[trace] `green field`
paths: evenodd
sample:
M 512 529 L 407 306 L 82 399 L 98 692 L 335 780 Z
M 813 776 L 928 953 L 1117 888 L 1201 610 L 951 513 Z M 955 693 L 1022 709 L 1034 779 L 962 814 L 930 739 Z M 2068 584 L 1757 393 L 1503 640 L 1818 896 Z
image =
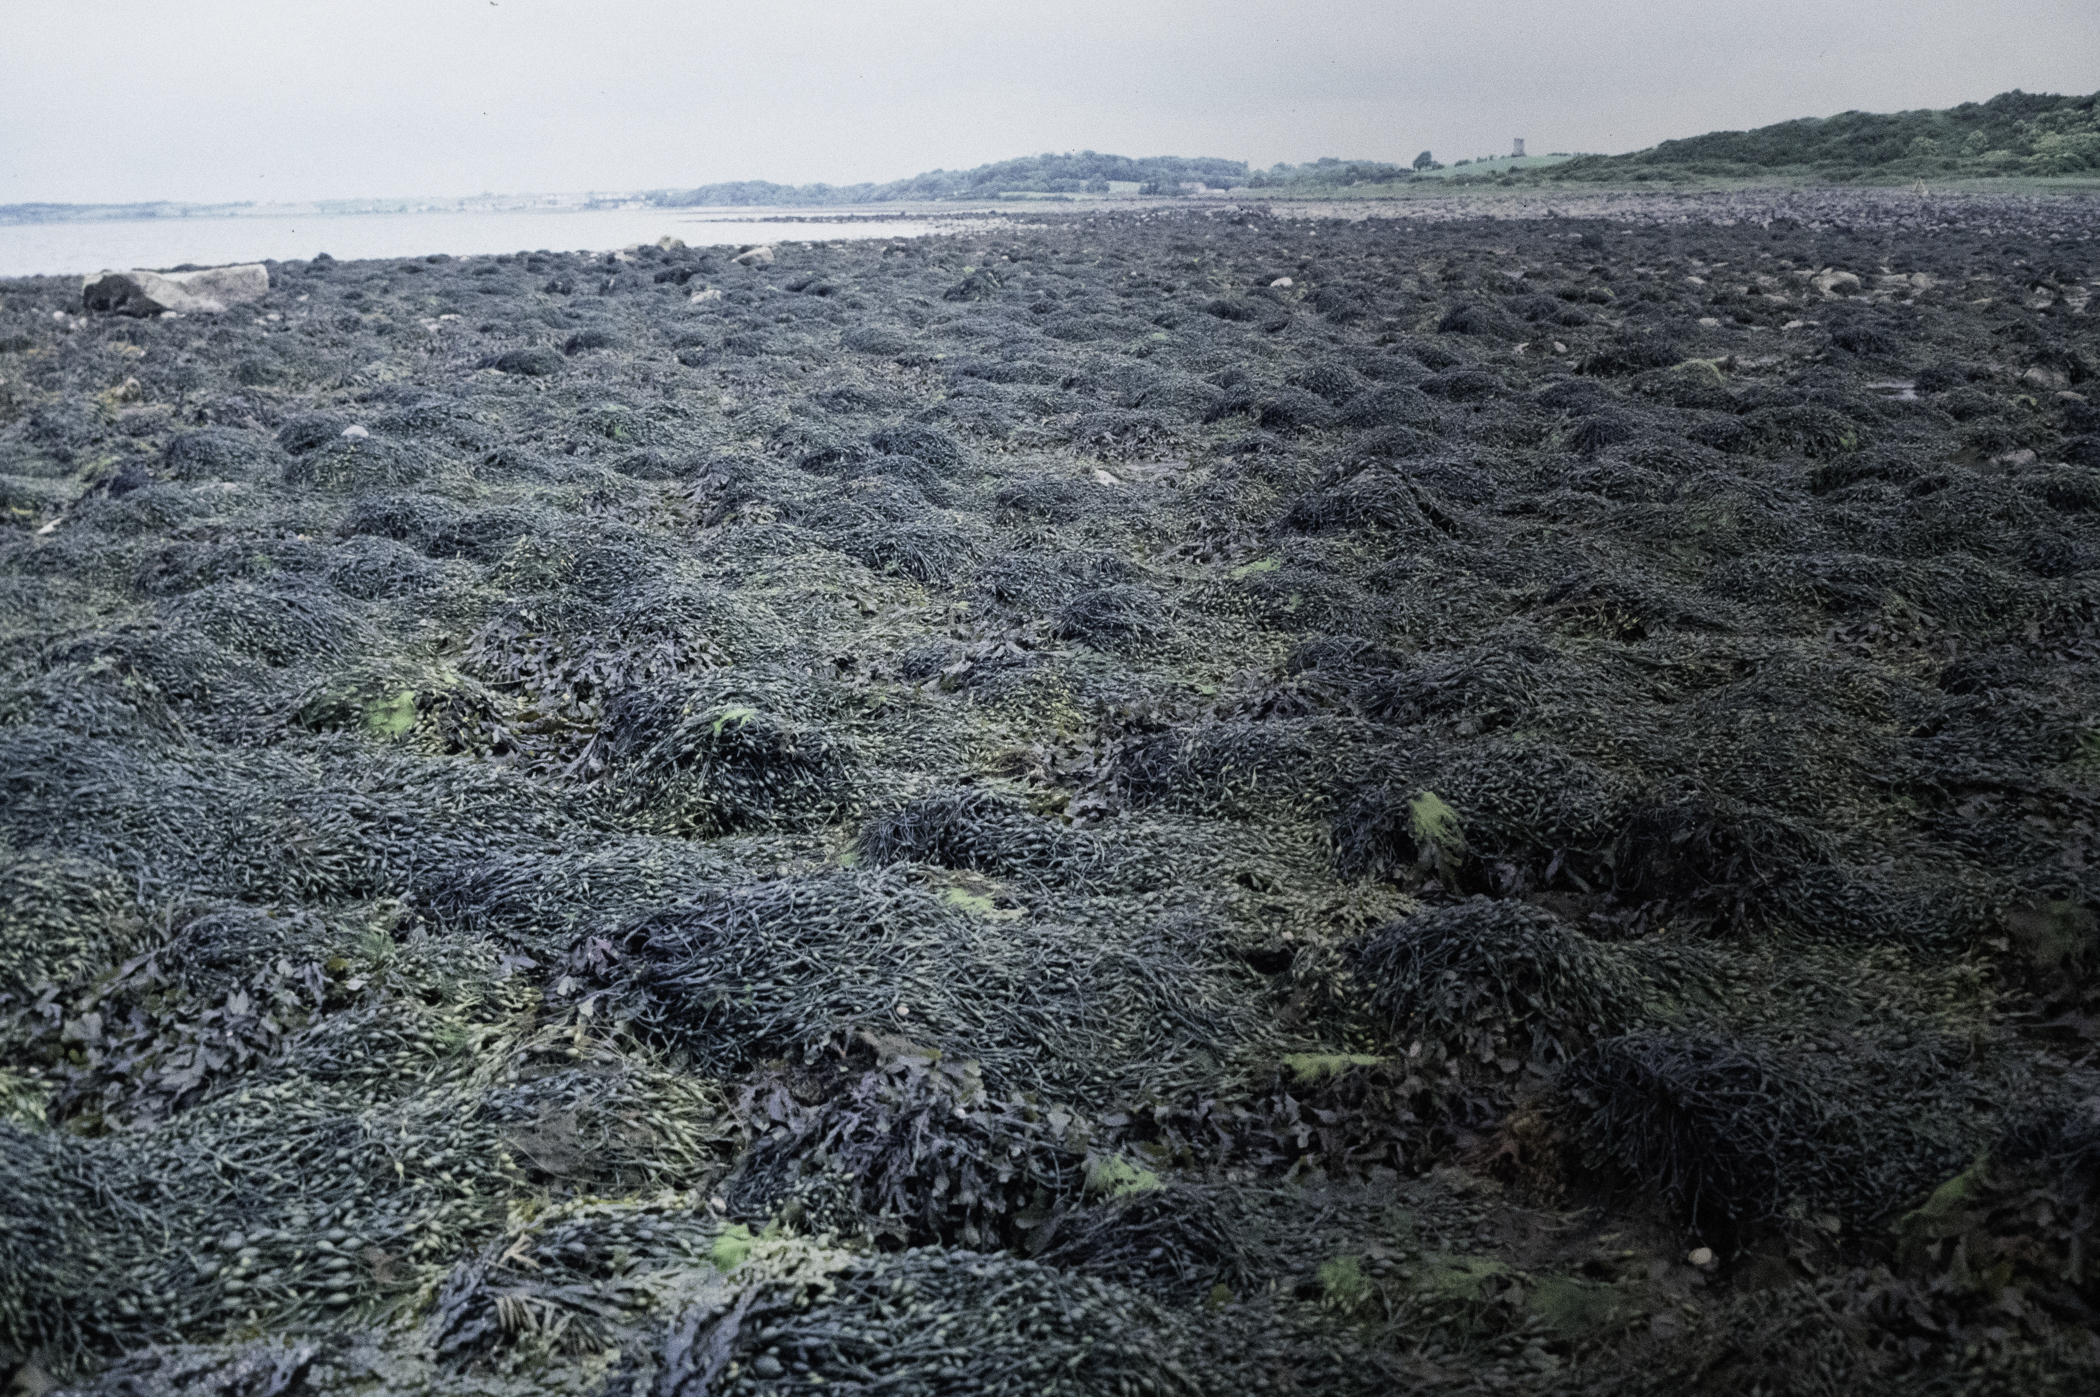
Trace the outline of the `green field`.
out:
M 1500 175 L 1513 172 L 1538 170 L 1564 164 L 1574 157 L 1562 153 L 1536 156 L 1502 157 L 1450 165 L 1440 169 L 1417 171 L 1413 178 L 1417 180 L 1443 181 L 1448 179 Z

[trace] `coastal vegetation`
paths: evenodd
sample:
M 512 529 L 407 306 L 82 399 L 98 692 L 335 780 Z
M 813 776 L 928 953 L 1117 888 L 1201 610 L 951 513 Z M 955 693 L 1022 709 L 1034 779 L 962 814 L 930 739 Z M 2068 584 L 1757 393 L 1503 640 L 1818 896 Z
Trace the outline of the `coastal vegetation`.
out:
M 1805 118 L 1746 131 L 1715 133 L 1664 142 L 1650 149 L 1619 156 L 1583 156 L 1535 177 L 1550 182 L 1611 184 L 1668 181 L 1797 177 L 1837 183 L 1899 182 L 2006 177 L 2038 178 L 2100 175 L 2100 95 L 2052 96 L 2015 91 L 1946 109 L 1879 114 L 1855 111 L 1824 118 Z

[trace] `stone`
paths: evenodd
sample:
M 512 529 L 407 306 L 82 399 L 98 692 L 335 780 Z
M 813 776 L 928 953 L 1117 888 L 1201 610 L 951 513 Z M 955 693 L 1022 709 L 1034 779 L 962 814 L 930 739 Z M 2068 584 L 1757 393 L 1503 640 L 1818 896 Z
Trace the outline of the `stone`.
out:
M 1861 285 L 1859 277 L 1853 273 L 1826 269 L 1811 277 L 1811 284 L 1827 299 L 1833 299 L 1841 295 L 1857 294 Z
M 1273 279 L 1268 285 L 1273 289 L 1277 288 L 1284 289 L 1292 288 L 1295 284 L 1292 278 L 1286 276 Z
M 1687 1261 L 1693 1266 L 1703 1268 L 1710 1266 L 1713 1262 L 1714 1255 L 1711 1249 L 1703 1246 L 1694 1249 L 1687 1255 Z
M 772 245 L 762 245 L 747 249 L 734 259 L 737 264 L 758 268 L 770 267 L 776 257 Z
M 86 310 L 144 317 L 166 312 L 212 313 L 262 298 L 269 289 L 268 271 L 262 264 L 246 264 L 187 272 L 105 271 L 83 278 L 83 302 Z

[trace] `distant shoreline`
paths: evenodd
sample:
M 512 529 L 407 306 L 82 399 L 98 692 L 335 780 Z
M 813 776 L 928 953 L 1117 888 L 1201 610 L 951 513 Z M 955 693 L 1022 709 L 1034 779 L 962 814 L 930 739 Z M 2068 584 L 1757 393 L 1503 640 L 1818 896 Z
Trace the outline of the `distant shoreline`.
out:
M 174 201 L 100 204 L 28 203 L 0 205 L 0 224 L 211 218 L 278 218 L 495 213 L 534 213 L 636 211 L 660 207 L 637 195 L 525 195 L 449 199 L 417 198 L 334 200 L 275 203 L 193 203 Z
M 1142 209 L 1284 204 L 1301 208 L 1317 205 L 1403 204 L 1431 200 L 1551 196 L 1557 203 L 1622 196 L 1660 197 L 1722 193 L 1837 191 L 1896 195 L 1921 192 L 1932 197 L 2016 194 L 2086 196 L 2100 194 L 2100 178 L 2089 176 L 2001 176 L 1925 181 L 1921 191 L 1914 180 L 1832 182 L 1796 177 L 1663 179 L 1553 184 L 1448 175 L 1375 186 L 1313 189 L 1255 188 L 1165 196 L 1010 192 L 984 198 L 829 205 L 675 204 L 628 196 L 518 196 L 514 199 L 325 201 L 277 204 L 67 204 L 37 203 L 0 205 L 0 227 L 112 222 L 458 215 L 641 213 L 736 222 L 797 223 L 1001 215 L 1041 205 L 1094 209 Z

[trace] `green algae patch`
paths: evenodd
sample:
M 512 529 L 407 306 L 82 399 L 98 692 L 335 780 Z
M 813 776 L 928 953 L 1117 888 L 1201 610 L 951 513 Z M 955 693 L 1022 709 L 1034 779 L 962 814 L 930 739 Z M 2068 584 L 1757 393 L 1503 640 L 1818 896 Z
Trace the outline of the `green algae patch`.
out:
M 748 1258 L 757 1240 L 746 1225 L 734 1224 L 726 1228 L 714 1241 L 710 1250 L 710 1260 L 717 1270 L 726 1273 L 733 1271 Z
M 1964 1232 L 1973 1220 L 1969 1211 L 1981 1198 L 1985 1185 L 1985 1163 L 1980 1161 L 1961 1173 L 1937 1186 L 1923 1204 L 1897 1218 L 1890 1228 L 1896 1240 L 1899 1258 L 1908 1263 L 1917 1261 L 1935 1243 Z
M 365 706 L 364 727 L 369 734 L 389 740 L 404 737 L 414 730 L 417 720 L 416 693 L 412 690 L 402 690 L 388 697 L 370 702 Z
M 1998 1200 L 1993 1198 L 1988 1178 L 1988 1159 L 1980 1159 L 1962 1173 L 1936 1187 L 1923 1204 L 1898 1218 L 1892 1227 L 1899 1264 L 1912 1266 L 1945 1264 L 1945 1280 L 1958 1292 L 1974 1292 L 1994 1301 L 2012 1282 L 2015 1270 L 2013 1258 L 2001 1256 L 1991 1263 L 1991 1252 L 1974 1246 Z
M 1927 1225 L 1946 1219 L 1957 1209 L 1979 1197 L 1983 1177 L 1981 1165 L 1974 1166 L 1937 1187 L 1924 1204 L 1899 1220 L 1898 1227 L 1912 1223 Z
M 1432 843 L 1445 848 L 1464 849 L 1464 836 L 1457 813 L 1440 797 L 1431 791 L 1423 791 L 1410 804 L 1411 829 L 1418 841 Z
M 1478 1301 L 1487 1297 L 1489 1288 L 1493 1282 L 1510 1274 L 1510 1266 L 1499 1260 L 1485 1256 L 1440 1255 L 1425 1258 L 1418 1276 L 1419 1288 L 1440 1298 L 1457 1301 Z
M 1276 559 L 1265 558 L 1230 569 L 1228 576 L 1234 580 L 1243 580 L 1249 577 L 1278 570 L 1282 564 Z
M 1294 1085 L 1309 1086 L 1342 1076 L 1354 1067 L 1368 1067 L 1378 1065 L 1387 1060 L 1373 1055 L 1357 1054 L 1335 1054 L 1295 1053 L 1283 1055 L 1283 1064 L 1292 1071 Z
M 1157 1174 L 1118 1158 L 1109 1157 L 1095 1161 L 1088 1169 L 1086 1183 L 1087 1192 L 1118 1198 L 1162 1188 L 1162 1181 Z
M 1461 861 L 1467 851 L 1467 841 L 1458 813 L 1434 791 L 1424 790 L 1414 797 L 1409 804 L 1409 830 L 1418 849 L 1432 852 L 1439 869 L 1450 870 Z
M 711 725 L 711 735 L 719 738 L 727 727 L 733 724 L 740 727 L 759 715 L 755 708 L 744 706 L 733 706 L 721 710 L 717 713 Z
M 1364 1271 L 1361 1258 L 1353 1254 L 1333 1258 L 1321 1264 L 1317 1270 L 1317 1277 L 1322 1289 L 1323 1302 L 1331 1308 L 1348 1313 L 1353 1313 L 1367 1308 L 1377 1296 L 1377 1285 Z

